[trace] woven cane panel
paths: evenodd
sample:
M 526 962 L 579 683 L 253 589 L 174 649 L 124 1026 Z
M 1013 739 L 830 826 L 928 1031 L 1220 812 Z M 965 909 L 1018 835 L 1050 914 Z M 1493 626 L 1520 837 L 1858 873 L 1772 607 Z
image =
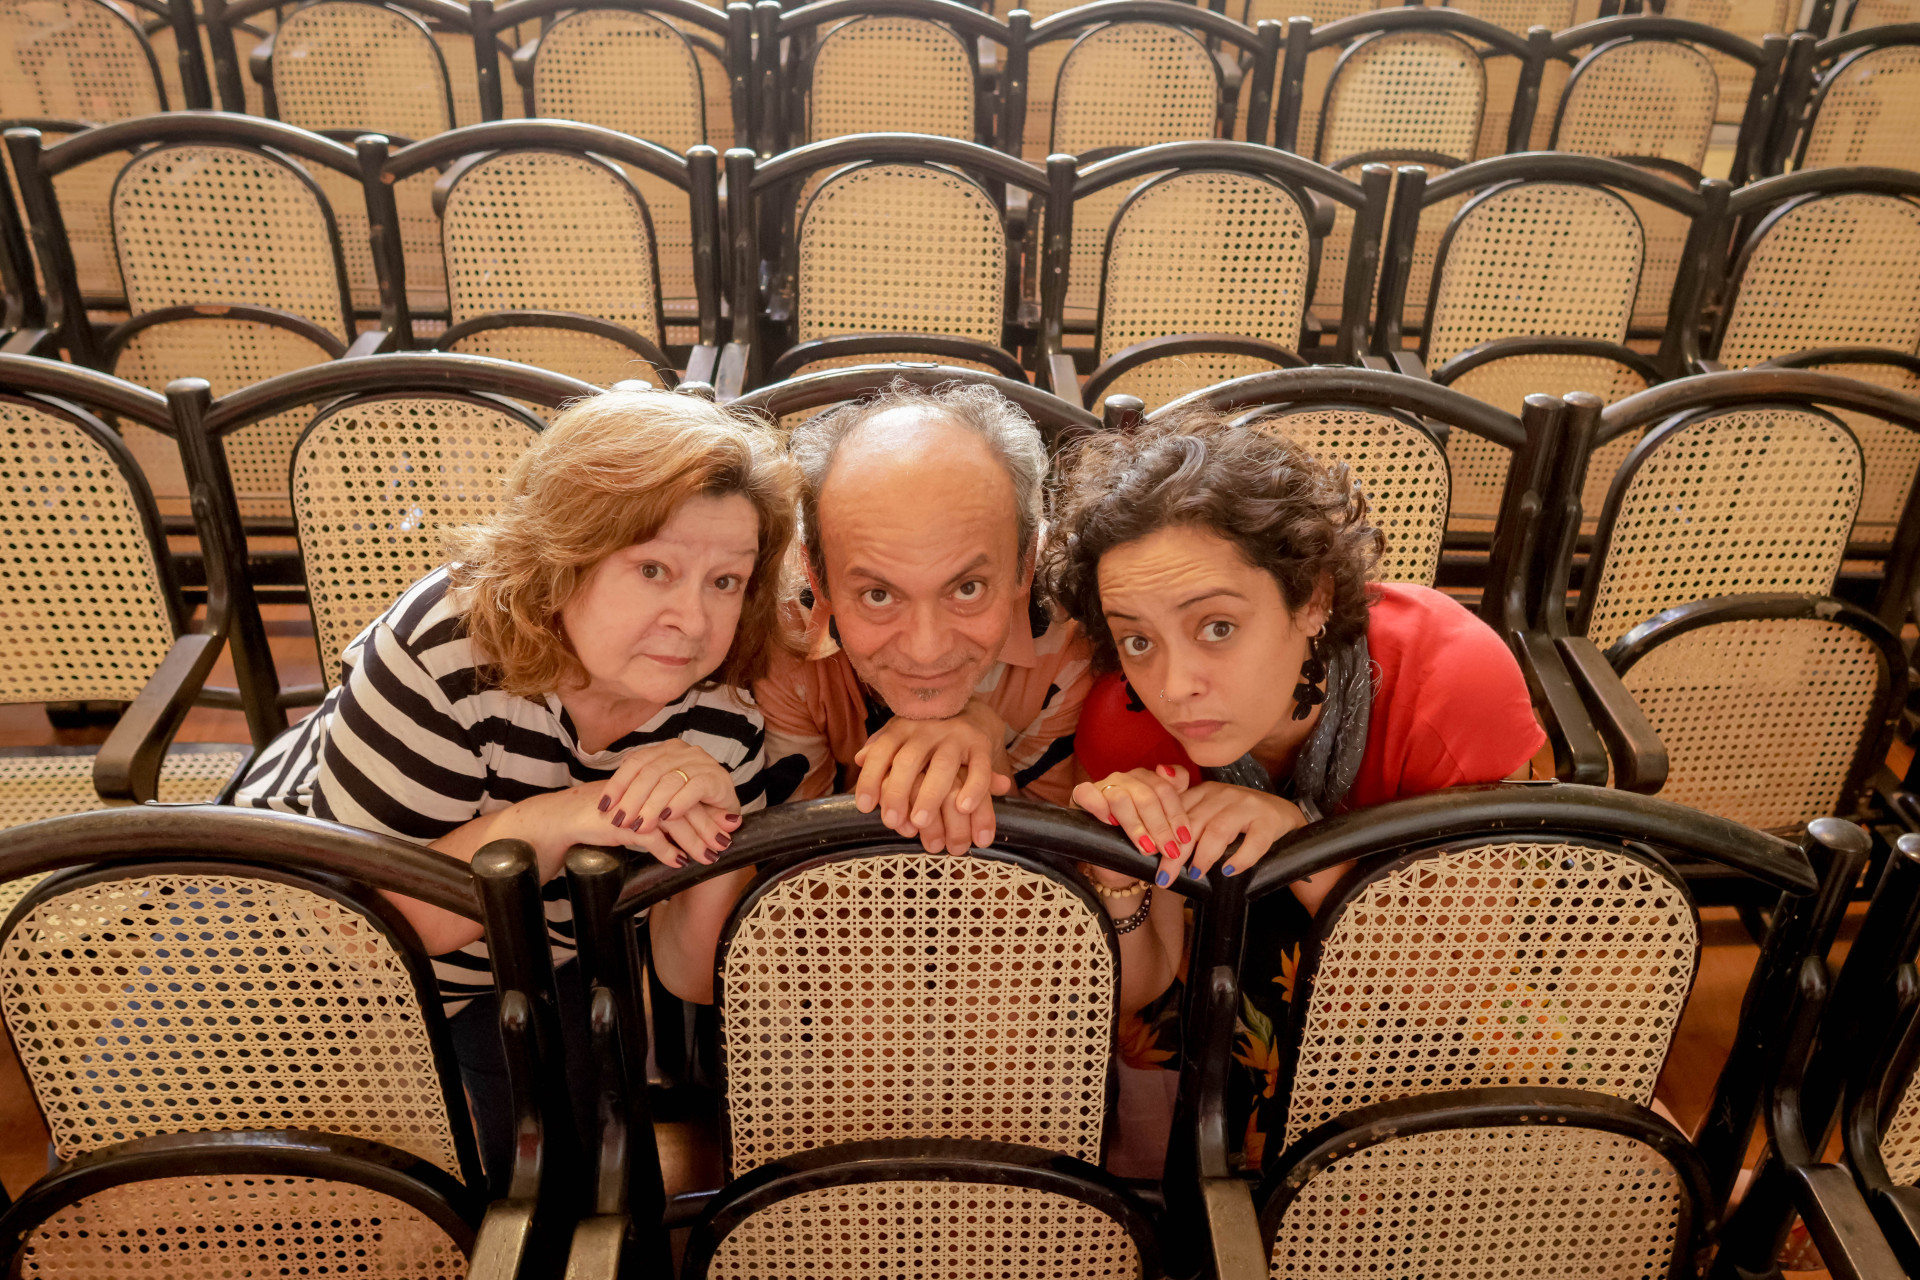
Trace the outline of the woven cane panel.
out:
M 798 1151 L 849 1141 L 938 1137 L 1014 1142 L 1099 1162 L 1117 983 L 1116 958 L 1085 901 L 1063 884 L 1006 862 L 915 852 L 833 862 L 792 873 L 778 882 L 737 920 L 721 966 L 721 1022 L 733 1177 Z
M 1692 983 L 1698 944 L 1696 922 L 1683 887 L 1621 853 L 1567 844 L 1511 843 L 1434 854 L 1372 882 L 1340 912 L 1322 946 L 1302 1033 L 1287 1123 L 1286 1144 L 1340 1115 L 1375 1103 L 1469 1088 L 1511 1086 L 1574 1088 L 1649 1104 Z
M 1295 151 L 1308 156 L 1315 149 L 1324 112 L 1324 101 L 1332 81 L 1333 73 L 1343 49 L 1337 46 L 1309 51 L 1302 77 L 1300 117 L 1297 129 Z
M 94 0 L 0 0 L 0 119 L 59 118 L 104 123 L 161 111 L 159 88 L 136 31 L 112 10 Z
M 1677 1172 L 1655 1149 L 1633 1139 L 1591 1128 L 1543 1124 L 1524 1127 L 1460 1129 L 1396 1137 L 1354 1151 L 1308 1183 L 1288 1208 L 1273 1245 L 1269 1266 L 1275 1279 L 1367 1275 L 1554 1280 L 1575 1276 L 1622 1280 L 1659 1280 L 1669 1274 L 1676 1250 L 1687 1247 L 1679 1232 L 1686 1192 Z
M 299 334 L 270 325 L 234 319 L 201 319 L 151 327 L 138 332 L 123 348 L 114 365 L 115 375 L 161 392 L 174 379 L 191 376 L 208 380 L 216 397 L 283 373 L 324 363 L 331 358 L 325 350 Z M 288 515 L 287 476 L 294 445 L 311 414 L 305 410 L 294 410 L 232 432 L 223 442 L 242 516 L 285 519 Z M 168 510 L 183 509 L 189 493 L 176 441 L 138 423 L 122 423 L 122 433 L 156 496 Z
M 1726 622 L 1696 629 L 1663 642 L 1623 674 L 1622 683 L 1648 716 L 1669 754 L 1670 769 L 1661 797 L 1761 829 L 1780 830 L 1835 813 L 1869 719 L 1882 665 L 1878 647 L 1854 628 L 1818 619 Z
M 1570 82 L 1573 65 L 1557 58 L 1549 58 L 1543 66 L 1537 106 L 1530 133 L 1528 150 L 1551 150 L 1550 142 L 1557 110 Z M 1582 0 L 1582 8 L 1587 7 L 1587 0 Z
M 1865 459 L 1865 475 L 1859 511 L 1852 531 L 1852 541 L 1878 547 L 1889 547 L 1920 467 L 1920 433 L 1877 416 L 1835 409 L 1835 413 L 1856 436 Z M 1872 383 L 1909 395 L 1920 395 L 1920 378 L 1898 366 L 1870 363 L 1821 365 L 1819 371 Z
M 434 42 L 441 53 L 454 106 L 454 123 L 461 127 L 482 122 L 485 117 L 481 106 L 478 72 L 473 38 L 469 33 L 435 28 L 432 33 Z M 509 55 L 499 54 L 496 59 L 499 82 L 502 87 L 502 118 L 524 118 L 523 95 L 516 91 L 518 83 L 513 73 Z
M 1640 221 L 1644 233 L 1645 257 L 1631 323 L 1639 329 L 1662 333 L 1667 325 L 1681 263 L 1692 222 L 1684 212 L 1633 193 L 1621 193 Z
M 1052 150 L 1079 155 L 1104 147 L 1137 147 L 1164 142 L 1211 139 L 1217 136 L 1220 88 L 1217 67 L 1203 43 L 1184 30 L 1152 23 L 1126 22 L 1095 29 L 1074 44 L 1059 73 L 1053 112 Z
M 533 89 L 537 116 L 575 120 L 621 131 L 655 143 L 678 154 L 708 139 L 702 116 L 703 90 L 701 71 L 687 39 L 665 23 L 649 15 L 611 10 L 583 10 L 560 19 L 542 39 L 534 66 Z
M 1920 132 L 1913 125 L 1920 117 L 1920 47 L 1894 46 L 1866 51 L 1833 76 L 1812 127 L 1802 168 L 1874 165 L 1911 169 L 1920 168 Z
M 100 798 L 93 784 L 94 755 L 62 755 L 0 756 L 0 829 L 56 816 L 115 807 Z M 175 751 L 164 758 L 156 795 L 159 802 L 169 804 L 212 804 L 247 756 L 242 749 L 212 751 Z M 0 921 L 19 898 L 3 901 L 12 883 L 0 886 Z
M 1851 436 L 1823 415 L 1801 410 L 1758 408 L 1729 412 L 1695 422 L 1666 437 L 1658 449 L 1643 460 L 1625 489 L 1596 589 L 1586 634 L 1603 650 L 1638 623 L 1678 604 L 1718 595 L 1768 591 L 1825 595 L 1831 592 L 1858 505 L 1862 481 L 1862 456 Z
M 1854 30 L 1920 20 L 1920 9 L 1910 0 L 1859 0 L 1852 10 L 1848 30 Z
M 913 165 L 868 165 L 844 171 L 823 184 L 807 208 L 798 236 L 797 341 L 848 333 L 903 332 L 951 334 L 999 346 L 1003 321 L 1007 250 L 1001 214 L 979 185 L 953 172 Z
M 1556 183 L 1526 183 L 1483 198 L 1457 218 L 1433 306 L 1426 359 L 1432 367 L 1468 348 L 1495 338 L 1532 335 L 1573 336 L 1623 341 L 1634 306 L 1644 254 L 1642 230 L 1630 207 L 1619 197 L 1597 187 Z
M 1473 157 L 1477 159 L 1505 153 L 1515 100 L 1519 89 L 1521 70 L 1519 60 L 1509 56 L 1497 56 L 1489 52 L 1484 55 L 1487 81 L 1487 107 L 1482 117 L 1480 134 Z
M 665 385 L 660 372 L 643 357 L 625 345 L 593 334 L 538 326 L 517 326 L 473 333 L 453 344 L 450 350 L 513 361 L 561 373 L 606 389 L 621 380 L 642 379 L 656 386 Z M 526 405 L 535 415 L 550 416 L 553 411 Z
M 1880 1142 L 1879 1150 L 1891 1182 L 1896 1185 L 1910 1186 L 1920 1182 L 1920 1089 L 1916 1089 L 1911 1081 L 1900 1097 Z
M 1756 45 L 1769 33 L 1789 33 L 1794 27 L 1801 7 L 1790 0 L 1667 0 L 1666 16 L 1701 22 L 1736 35 Z M 1713 64 L 1721 87 L 1717 120 L 1722 123 L 1738 124 L 1742 118 L 1752 86 L 1753 69 L 1745 63 L 1710 49 L 1705 54 Z
M 1139 397 L 1150 412 L 1180 397 L 1234 378 L 1286 367 L 1257 357 L 1209 353 L 1195 353 L 1150 361 L 1131 369 L 1108 384 L 1103 396 L 1126 395 Z
M 508 470 L 535 438 L 527 425 L 503 413 L 462 401 L 409 397 L 351 405 L 315 423 L 295 457 L 292 473 L 294 508 L 324 676 L 330 687 L 339 677 L 339 654 L 352 639 L 418 579 L 442 563 L 440 542 L 444 530 L 473 523 L 493 513 Z
M 1563 30 L 1572 24 L 1574 13 L 1573 0 L 1452 0 L 1446 7 L 1485 20 L 1514 34 L 1524 36 L 1531 26 L 1543 25 L 1554 31 Z
M 1449 474 L 1446 457 L 1433 437 L 1388 415 L 1345 409 L 1327 409 L 1272 416 L 1257 424 L 1260 430 L 1293 440 L 1324 461 L 1346 463 L 1366 498 L 1369 518 L 1387 537 L 1387 547 L 1373 576 L 1379 581 L 1432 585 L 1437 569 L 1448 508 Z
M 1274 183 L 1247 175 L 1227 172 L 1185 172 L 1155 182 L 1128 205 L 1114 227 L 1108 258 L 1099 350 L 1103 359 L 1137 342 L 1164 335 L 1195 332 L 1222 332 L 1268 340 L 1293 349 L 1299 345 L 1311 259 L 1311 234 L 1298 200 Z
M 869 17 L 845 24 L 824 37 L 815 56 L 808 98 L 811 142 L 865 132 L 909 132 L 973 141 L 975 137 L 975 77 L 966 47 L 953 32 L 930 21 L 896 17 Z
M 1895 197 L 1869 194 L 1846 194 L 1810 201 L 1783 214 L 1749 258 L 1738 284 L 1719 359 L 1733 369 L 1804 349 L 1841 345 L 1867 345 L 1911 352 L 1920 344 L 1920 207 Z
M 467 1274 L 467 1259 L 449 1236 L 423 1214 L 391 1196 L 349 1183 L 289 1177 L 162 1177 L 107 1189 L 58 1212 L 36 1227 L 23 1242 L 19 1274 L 56 1280 L 106 1276 L 165 1276 L 172 1280 L 228 1280 L 232 1277 L 353 1275 L 371 1280 L 457 1280 Z
M 903 352 L 840 356 L 808 361 L 794 369 L 789 376 L 794 377 L 831 370 L 894 363 L 903 363 L 925 365 L 936 364 L 942 366 L 999 374 L 1002 370 L 984 362 L 942 354 L 936 356 L 925 352 Z M 824 406 L 797 414 L 782 415 L 779 422 L 782 431 L 788 433 L 801 422 L 837 406 Z
M 826 1187 L 792 1196 L 753 1214 L 721 1241 L 706 1274 L 713 1280 L 765 1280 L 769 1277 L 832 1276 L 839 1280 L 1120 1280 L 1142 1275 L 1138 1250 L 1123 1224 L 1082 1201 L 1048 1191 L 968 1182 L 897 1181 Z
M 1136 184 L 1119 183 L 1075 200 L 1069 264 L 1069 279 L 1065 302 L 1065 314 L 1070 321 L 1094 321 L 1098 317 L 1101 276 L 1110 228 L 1129 195 L 1165 174 L 1144 175 Z M 1046 223 L 1043 209 L 1040 233 L 1044 240 Z
M 286 18 L 275 37 L 272 75 L 281 120 L 308 129 L 366 129 L 395 134 L 417 141 L 453 128 L 447 107 L 448 79 L 432 36 L 415 20 L 381 6 L 343 1 L 298 9 Z
M 0 946 L 0 1003 L 60 1160 L 140 1137 L 181 1132 L 303 1128 L 384 1142 L 460 1176 L 460 1165 L 417 990 L 400 955 L 362 914 L 309 890 L 238 875 L 197 877 L 153 875 L 99 882 L 53 896 L 25 915 Z
M 722 154 L 736 144 L 730 77 L 725 61 L 709 48 L 695 43 L 694 53 L 701 72 L 703 85 L 707 141 Z
M 1675 41 L 1631 41 L 1606 50 L 1588 62 L 1565 96 L 1556 142 L 1558 150 L 1608 157 L 1661 157 L 1697 170 L 1704 164 L 1719 98 L 1719 84 L 1712 65 L 1701 51 Z
M 217 146 L 188 145 L 156 149 L 128 162 L 114 194 L 113 217 L 130 310 L 136 314 L 168 306 L 203 303 L 252 304 L 294 313 L 346 340 L 334 251 L 321 201 L 289 163 L 262 152 Z
M 1486 102 L 1485 76 L 1478 56 L 1465 42 L 1440 33 L 1409 32 L 1373 37 L 1354 47 L 1343 60 L 1328 92 L 1318 156 L 1322 163 L 1335 163 L 1364 152 L 1393 148 L 1431 151 L 1463 161 L 1471 157 Z M 1302 136 L 1302 146 L 1313 146 L 1313 137 Z
M 1051 150 L 1056 86 L 1061 69 L 1073 45 L 1072 39 L 1062 38 L 1034 45 L 1029 49 L 1029 90 L 1020 151 L 1021 157 L 1031 163 L 1043 163 Z M 1040 20 L 1036 12 L 1034 21 Z
M 1591 392 L 1609 404 L 1647 388 L 1646 380 L 1627 366 L 1604 357 L 1538 354 L 1507 357 L 1481 365 L 1453 379 L 1450 386 L 1518 417 L 1526 396 L 1537 392 L 1558 396 L 1577 390 Z M 1485 438 L 1465 431 L 1451 433 L 1447 451 L 1453 470 L 1453 506 L 1450 527 L 1458 530 L 1491 531 L 1497 516 L 1511 460 L 1510 450 Z M 1624 436 L 1595 451 L 1590 462 L 1587 487 L 1583 492 L 1583 527 L 1591 531 L 1612 476 L 1634 441 Z
M 570 311 L 616 322 L 656 342 L 661 338 L 653 246 L 643 205 L 618 172 L 590 157 L 549 152 L 515 151 L 498 154 L 467 169 L 449 191 L 442 220 L 452 322 L 514 308 Z
M 16 401 L 0 400 L 0 541 L 8 571 L 0 575 L 0 703 L 134 699 L 158 667 L 174 640 L 153 549 L 142 526 L 131 488 L 108 451 L 69 422 Z

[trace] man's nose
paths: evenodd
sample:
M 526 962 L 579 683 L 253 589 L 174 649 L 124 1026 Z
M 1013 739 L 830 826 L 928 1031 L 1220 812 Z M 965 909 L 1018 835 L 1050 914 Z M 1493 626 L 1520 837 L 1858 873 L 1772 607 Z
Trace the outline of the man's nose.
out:
M 940 609 L 931 604 L 915 607 L 910 613 L 900 641 L 901 655 L 914 664 L 932 665 L 944 659 L 952 650 L 951 630 Z

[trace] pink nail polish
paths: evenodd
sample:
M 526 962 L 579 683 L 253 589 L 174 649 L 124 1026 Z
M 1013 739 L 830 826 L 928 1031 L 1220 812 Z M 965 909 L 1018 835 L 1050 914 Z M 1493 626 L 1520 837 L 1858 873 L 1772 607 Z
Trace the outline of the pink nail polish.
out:
M 672 811 L 669 806 L 668 808 L 663 808 L 659 816 L 660 820 L 664 821 L 672 817 Z
M 624 809 L 616 812 L 612 821 L 614 826 L 625 826 L 625 816 Z
M 1155 846 L 1151 839 L 1144 836 L 1139 838 L 1139 843 L 1144 851 L 1149 854 L 1156 852 Z
M 603 796 L 600 800 L 598 806 L 599 811 L 605 813 L 611 805 L 611 796 Z
M 1182 843 L 1191 843 L 1191 838 L 1190 832 L 1187 827 L 1183 826 L 1178 829 L 1178 840 Z

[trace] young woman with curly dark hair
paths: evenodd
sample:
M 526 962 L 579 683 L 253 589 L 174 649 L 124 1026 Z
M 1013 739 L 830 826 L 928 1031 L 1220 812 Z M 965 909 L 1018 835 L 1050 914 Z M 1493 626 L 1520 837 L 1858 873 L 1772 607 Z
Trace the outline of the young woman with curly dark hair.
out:
M 1090 693 L 1076 732 L 1076 755 L 1088 778 L 1072 798 L 1161 858 L 1156 883 L 1208 872 L 1241 840 L 1223 875 L 1245 873 L 1279 837 L 1322 816 L 1456 785 L 1496 781 L 1522 771 L 1543 742 L 1519 668 L 1496 634 L 1450 598 L 1427 587 L 1369 582 L 1385 542 L 1344 465 L 1324 465 L 1291 441 L 1202 412 L 1132 434 L 1092 437 L 1070 461 L 1056 498 L 1044 569 L 1055 600 L 1086 630 L 1105 675 Z M 1285 1026 L 1293 966 L 1314 910 L 1342 873 L 1336 869 L 1261 902 L 1249 932 L 1242 988 L 1248 997 L 1236 1057 L 1248 1087 L 1235 1090 L 1248 1164 L 1259 1164 L 1276 1065 L 1274 1029 Z M 1130 1060 L 1171 1064 L 1185 921 L 1176 896 L 1099 871 L 1122 934 L 1122 1011 L 1142 1020 L 1124 1028 Z

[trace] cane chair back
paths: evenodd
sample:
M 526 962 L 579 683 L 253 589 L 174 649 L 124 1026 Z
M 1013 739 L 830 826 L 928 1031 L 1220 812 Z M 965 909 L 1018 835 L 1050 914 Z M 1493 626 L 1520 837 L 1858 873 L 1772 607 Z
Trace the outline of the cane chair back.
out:
M 1489 50 L 1484 55 L 1486 63 L 1486 107 L 1473 159 L 1496 155 L 1508 151 L 1508 136 L 1524 70 L 1518 57 Z M 1544 26 L 1555 32 L 1572 26 L 1576 7 L 1573 0 L 1453 0 L 1445 6 L 1484 20 L 1522 37 L 1533 26 Z
M 1271 1268 L 1275 1276 L 1301 1273 L 1304 1264 L 1394 1270 L 1412 1258 L 1472 1258 L 1504 1275 L 1658 1277 L 1674 1274 L 1691 1252 L 1686 1226 L 1697 1214 L 1686 1180 L 1668 1155 L 1639 1137 L 1558 1117 L 1529 1124 L 1446 1128 L 1414 1133 L 1367 1132 L 1333 1160 L 1316 1162 L 1314 1175 L 1269 1213 Z M 1425 1274 L 1478 1275 L 1477 1269 L 1442 1267 Z
M 161 862 L 58 874 L 43 881 L 16 910 L 0 943 L 0 1008 L 23 1064 L 58 1158 L 66 1160 L 113 1144 L 168 1133 L 295 1128 L 377 1141 L 408 1152 L 463 1180 L 473 1171 L 461 1150 L 472 1150 L 449 1103 L 458 1096 L 429 1003 L 437 1000 L 429 969 L 367 906 L 308 878 L 241 866 Z M 270 1036 L 219 998 L 208 1000 L 203 975 L 218 975 L 219 986 L 245 994 L 248 1007 L 296 1009 Z M 106 969 L 74 959 L 103 953 L 117 957 Z M 102 1038 L 102 1025 L 124 1028 L 120 1036 Z M 190 1057 L 169 1049 L 193 1044 Z
M 1116 1014 L 1119 951 L 1101 910 L 1085 889 L 1036 864 L 993 853 L 959 859 L 916 850 L 829 857 L 776 873 L 755 887 L 736 909 L 720 945 L 716 993 L 726 1073 L 727 1159 L 732 1177 L 797 1154 L 845 1142 L 933 1138 L 1021 1144 L 1099 1164 Z M 858 971 L 818 938 L 860 937 Z
M 1765 830 L 1790 833 L 1814 818 L 1841 815 L 1860 800 L 1861 764 L 1880 740 L 1892 660 L 1905 661 L 1836 608 L 1826 617 L 1797 599 L 1774 616 L 1741 616 L 1756 611 L 1720 609 L 1725 619 L 1684 628 L 1671 625 L 1680 610 L 1635 629 L 1609 653 L 1624 686 L 1650 721 L 1668 754 L 1669 770 L 1661 797 Z
M 5 0 L 0 3 L 0 119 L 57 118 L 102 123 L 155 113 L 168 107 L 154 53 L 136 22 L 101 0 Z
M 494 512 L 508 472 L 538 434 L 539 422 L 503 400 L 483 396 L 422 394 L 361 397 L 332 405 L 317 415 L 301 439 L 292 459 L 292 504 L 304 565 L 323 677 L 329 689 L 340 680 L 340 656 L 347 645 L 414 583 L 444 561 L 439 542 L 444 531 L 486 519 Z
M 1803 200 L 1781 208 L 1757 229 L 1739 265 L 1718 350 L 1719 361 L 1732 369 L 1797 351 L 1824 346 L 1874 346 L 1910 353 L 1920 346 L 1920 207 L 1892 195 L 1845 193 Z
M 1855 30 L 1887 25 L 1920 21 L 1920 11 L 1911 0 L 1855 0 L 1846 8 L 1843 24 L 1843 30 Z
M 99 301 L 105 309 L 118 309 L 125 306 L 125 288 L 122 282 L 114 242 L 111 210 L 113 186 L 127 159 L 124 155 L 103 155 L 57 175 L 52 184 L 61 212 L 76 278 L 86 299 Z M 26 208 L 10 154 L 3 160 L 16 208 Z M 30 238 L 37 284 L 43 294 L 50 292 L 39 257 L 39 245 Z M 78 130 L 42 129 L 43 146 L 53 146 Z
M 1920 46 L 1893 45 L 1860 50 L 1843 60 L 1826 77 L 1800 160 L 1801 169 L 1867 165 L 1920 170 L 1920 141 L 1913 126 L 1920 117 Z
M 1319 135 L 1319 123 L 1323 100 L 1343 49 L 1335 45 L 1309 51 L 1301 77 L 1300 115 L 1297 130 L 1296 148 L 1304 152 Z M 1251 27 L 1261 20 L 1272 20 L 1284 23 L 1295 16 L 1308 16 L 1316 27 L 1380 7 L 1368 0 L 1308 0 L 1304 3 L 1293 3 L 1289 0 L 1248 0 L 1245 24 Z M 1236 137 L 1250 137 L 1243 125 L 1236 129 Z
M 1886 418 L 1836 407 L 1832 410 L 1851 431 L 1861 447 L 1865 463 L 1860 506 L 1850 538 L 1853 548 L 1871 554 L 1890 554 L 1907 501 L 1920 474 L 1920 433 Z M 1920 373 L 1901 363 L 1872 361 L 1819 363 L 1819 371 L 1867 382 L 1910 396 L 1920 396 Z
M 1296 978 L 1295 1053 L 1283 1146 L 1359 1107 L 1441 1092 L 1508 1085 L 1577 1089 L 1648 1106 L 1688 998 L 1699 956 L 1699 921 L 1683 883 L 1665 866 L 1619 849 L 1563 837 L 1549 841 L 1485 840 L 1408 855 L 1375 867 L 1324 906 Z M 1471 1050 L 1458 1044 L 1459 1028 L 1482 1027 Z M 1592 931 L 1596 911 L 1610 920 L 1604 937 Z M 1489 1023 L 1489 1009 L 1505 1010 L 1505 1016 Z
M 1665 16 L 1700 22 L 1738 36 L 1756 45 L 1769 33 L 1791 34 L 1801 9 L 1791 0 L 1667 0 Z M 1716 50 L 1704 51 L 1713 64 L 1719 83 L 1720 95 L 1716 118 L 1722 124 L 1739 124 L 1753 86 L 1753 67 Z
M 451 30 L 435 26 L 431 32 L 446 68 L 456 127 L 485 122 L 486 116 L 480 89 L 474 34 L 466 31 Z M 509 53 L 495 45 L 496 81 L 503 86 L 512 86 L 515 82 Z M 523 118 L 523 95 L 504 91 L 501 96 L 501 119 Z
M 648 208 L 618 166 L 594 156 L 535 150 L 499 152 L 463 170 L 447 192 L 442 218 L 451 323 L 455 324 L 494 312 L 517 310 L 565 311 L 615 322 L 658 345 L 664 340 L 654 237 Z M 454 349 L 534 364 L 605 386 L 635 373 L 626 370 L 633 353 L 609 365 L 611 342 L 588 335 L 531 326 L 483 331 L 457 344 Z M 618 375 L 605 382 L 589 373 Z M 659 376 L 648 368 L 639 375 L 650 379 Z M 684 210 L 686 193 L 674 189 Z
M 1437 574 L 1449 507 L 1450 474 L 1446 455 L 1432 433 L 1408 416 L 1385 411 L 1330 405 L 1242 418 L 1254 429 L 1293 441 L 1324 462 L 1346 464 L 1367 501 L 1369 520 L 1386 535 L 1386 547 L 1374 571 L 1374 580 L 1432 585 Z
M 1682 417 L 1651 431 L 1613 483 L 1580 605 L 1578 629 L 1603 650 L 1645 620 L 1687 601 L 1759 591 L 1830 595 L 1860 502 L 1864 468 L 1859 444 L 1835 417 L 1814 409 L 1759 405 Z
M 114 1184 L 63 1205 L 30 1227 L 13 1259 L 23 1275 L 111 1275 L 123 1269 L 130 1256 L 177 1280 L 212 1280 L 216 1277 L 283 1273 L 290 1257 L 300 1258 L 312 1274 L 342 1268 L 370 1280 L 458 1280 L 468 1274 L 468 1257 L 460 1242 L 423 1209 L 373 1185 L 344 1178 L 253 1172 L 146 1177 Z
M 678 154 L 718 136 L 720 146 L 731 138 L 731 129 L 715 131 L 705 86 L 707 78 L 692 40 L 667 23 L 650 15 L 619 10 L 585 9 L 563 16 L 542 37 L 533 66 L 533 114 L 540 118 L 574 120 L 606 127 L 650 141 Z M 679 310 L 690 307 L 695 296 L 691 219 L 684 192 L 652 174 L 624 165 L 622 169 L 644 200 L 657 238 L 662 297 Z M 717 85 L 725 99 L 727 82 L 722 68 Z
M 95 752 L 92 748 L 61 749 L 57 754 L 41 749 L 0 751 L 0 830 L 60 816 L 117 807 L 100 796 L 94 780 Z M 199 805 L 218 802 L 251 759 L 251 752 L 243 746 L 207 743 L 182 743 L 174 745 L 164 760 L 158 777 L 156 799 L 160 804 Z M 8 912 L 42 878 L 32 876 L 0 883 L 0 912 Z
M 814 52 L 807 94 L 808 142 L 868 132 L 909 132 L 974 141 L 977 134 L 975 68 L 967 46 L 954 31 L 926 19 L 877 15 L 848 22 L 824 34 Z
M 369 131 L 418 141 L 454 127 L 455 117 L 447 65 L 426 23 L 408 13 L 358 0 L 331 0 L 294 11 L 273 38 L 272 81 L 278 119 L 312 131 Z M 417 311 L 436 313 L 445 310 L 445 289 L 432 196 L 434 175 L 426 172 L 398 185 L 395 191 L 411 301 Z M 355 308 L 363 313 L 378 310 L 379 298 L 363 198 L 352 178 L 323 170 L 314 175 L 334 208 L 348 265 Z
M 1892 1107 L 1892 1114 L 1880 1139 L 1878 1150 L 1891 1182 L 1898 1186 L 1920 1185 L 1920 1088 L 1914 1088 L 1915 1077 L 1910 1076 Z
M 1171 334 L 1217 332 L 1265 339 L 1290 349 L 1298 347 L 1312 270 L 1312 237 L 1308 216 L 1297 197 L 1273 181 L 1246 174 L 1220 171 L 1183 171 L 1160 178 L 1134 191 L 1115 217 L 1106 251 L 1098 333 L 1098 354 L 1103 360 L 1139 342 Z M 1152 361 L 1122 375 L 1107 391 L 1141 397 L 1149 411 L 1189 391 L 1275 366 L 1254 356 L 1202 354 Z
M 1031 163 L 1043 163 L 1051 148 L 1055 95 L 1059 74 L 1075 42 L 1063 38 L 1034 44 L 1029 49 L 1027 101 L 1020 156 Z M 1026 6 L 1033 23 L 1076 6 L 1075 0 L 1037 0 Z
M 922 164 L 862 164 L 835 172 L 820 185 L 802 214 L 798 235 L 796 319 L 798 343 L 841 334 L 872 332 L 947 334 L 999 347 L 1004 323 L 1008 251 L 1002 213 L 979 183 L 952 170 Z M 911 356 L 864 355 L 850 364 L 882 363 Z

